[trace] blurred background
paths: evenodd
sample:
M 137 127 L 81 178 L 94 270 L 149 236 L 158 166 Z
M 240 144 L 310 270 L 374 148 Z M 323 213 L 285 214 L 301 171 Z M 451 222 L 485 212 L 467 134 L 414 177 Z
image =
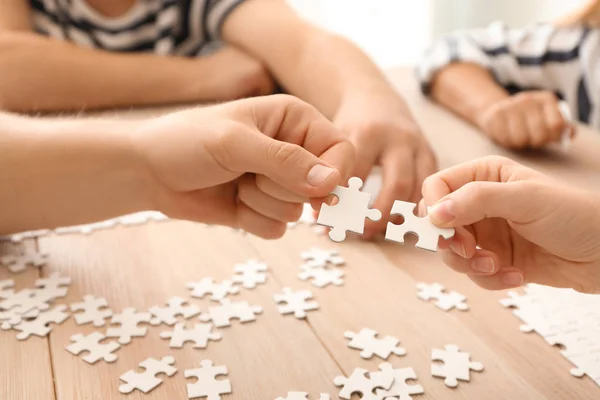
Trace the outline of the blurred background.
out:
M 502 20 L 512 27 L 519 27 L 533 22 L 550 21 L 583 4 L 587 0 L 287 0 L 303 15 L 315 23 L 347 37 L 357 44 L 365 51 L 382 67 L 388 67 L 415 64 L 428 44 L 439 35 L 458 29 L 481 27 L 498 20 Z M 399 51 L 389 51 L 395 48 Z

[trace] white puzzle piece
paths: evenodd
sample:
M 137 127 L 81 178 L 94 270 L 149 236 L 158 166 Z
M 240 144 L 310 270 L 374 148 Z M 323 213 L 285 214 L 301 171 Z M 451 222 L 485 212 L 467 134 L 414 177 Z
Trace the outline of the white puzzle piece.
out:
M 313 298 L 313 294 L 309 291 L 299 291 L 295 292 L 288 288 L 284 288 L 280 294 L 274 294 L 274 301 L 277 303 L 285 302 L 287 304 L 278 306 L 278 311 L 282 314 L 287 314 L 294 313 L 295 317 L 299 319 L 307 318 L 307 311 L 317 310 L 319 307 L 318 303 L 314 301 L 307 301 Z
M 111 341 L 104 344 L 99 343 L 107 338 L 99 332 L 93 332 L 86 336 L 80 334 L 74 335 L 69 339 L 73 342 L 65 348 L 65 349 L 74 355 L 78 355 L 83 352 L 87 352 L 87 354 L 81 358 L 82 360 L 90 364 L 95 364 L 97 361 L 102 360 L 108 363 L 111 363 L 117 360 L 117 355 L 113 353 L 121 347 L 117 342 Z
M 185 319 L 188 319 L 199 314 L 200 314 L 200 309 L 194 305 L 186 305 L 187 301 L 180 297 L 174 297 L 167 301 L 167 307 L 163 307 L 155 306 L 150 308 L 149 310 L 153 317 L 150 321 L 151 325 L 165 324 L 171 326 L 177 323 L 177 316 L 181 316 Z
M 19 313 L 24 314 L 33 310 L 46 311 L 49 307 L 49 302 L 53 300 L 52 296 L 47 293 L 44 293 L 34 289 L 24 289 L 14 293 L 14 295 L 0 302 L 0 310 L 10 310 L 14 307 L 19 308 Z
M 420 299 L 424 301 L 436 300 L 435 305 L 439 308 L 445 311 L 449 311 L 454 308 L 455 308 L 461 311 L 467 311 L 469 308 L 466 302 L 466 297 L 455 291 L 447 292 L 444 286 L 438 283 L 428 284 L 422 283 L 418 283 L 417 286 L 418 291 L 416 296 Z
M 394 378 L 394 381 L 392 385 L 388 390 L 382 389 L 377 389 L 376 394 L 382 399 L 412 400 L 412 395 L 424 394 L 424 390 L 422 386 L 417 384 L 413 385 L 408 384 L 407 381 L 412 380 L 416 380 L 417 376 L 413 368 L 400 368 L 396 369 L 389 363 L 383 363 L 379 365 L 380 372 L 371 373 L 371 377 L 378 373 L 393 374 Z
M 361 399 L 364 400 L 381 400 L 381 398 L 373 392 L 377 389 L 389 389 L 394 381 L 394 374 L 385 372 L 372 374 L 367 378 L 368 371 L 357 367 L 349 377 L 339 376 L 335 378 L 334 383 L 337 386 L 343 386 L 339 393 L 339 397 L 346 400 L 350 400 L 354 394 L 361 394 Z
M 458 380 L 466 381 L 470 381 L 470 370 L 481 372 L 484 368 L 480 362 L 471 362 L 469 353 L 461 352 L 456 345 L 446 345 L 444 350 L 432 349 L 432 361 L 442 361 L 443 365 L 432 363 L 431 368 L 431 372 L 432 376 L 445 378 L 445 385 L 453 388 L 458 385 Z
M 219 283 L 215 283 L 213 278 L 208 278 L 208 277 L 196 282 L 190 282 L 185 286 L 192 291 L 190 296 L 196 298 L 202 298 L 211 293 L 210 299 L 214 301 L 220 301 L 226 298 L 230 294 L 235 294 L 239 293 L 239 287 L 235 286 L 232 281 L 226 280 Z
M 338 250 L 325 250 L 315 247 L 301 253 L 301 257 L 305 262 L 305 266 L 313 268 L 325 268 L 329 266 L 341 266 L 345 264 L 345 260 L 340 256 Z
M 186 342 L 194 342 L 193 348 L 199 348 L 203 349 L 207 347 L 209 340 L 217 341 L 222 339 L 222 334 L 212 332 L 213 325 L 209 323 L 201 323 L 195 324 L 193 328 L 187 330 L 184 323 L 177 323 L 172 331 L 165 331 L 160 334 L 160 337 L 164 339 L 171 339 L 169 345 L 172 348 L 182 348 Z
M 237 319 L 242 323 L 256 321 L 256 314 L 260 314 L 264 310 L 259 306 L 250 306 L 247 302 L 243 301 L 233 303 L 226 299 L 221 301 L 221 305 L 212 307 L 209 307 L 208 312 L 201 314 L 199 319 L 204 322 L 212 321 L 216 328 L 226 327 L 231 325 L 231 319 Z
M 34 239 L 48 235 L 52 232 L 51 231 L 46 229 L 41 229 L 43 230 L 39 230 L 23 232 L 11 235 L 10 239 L 12 243 L 20 243 L 24 240 L 29 239 Z
M 54 272 L 49 276 L 45 278 L 40 278 L 35 281 L 35 285 L 39 290 L 40 293 L 45 293 L 53 299 L 61 298 L 66 296 L 68 292 L 68 286 L 71 285 L 72 281 L 70 277 L 60 277 L 59 272 Z
M 285 398 L 281 397 L 279 397 L 275 400 L 309 400 L 308 393 L 306 392 L 288 392 L 287 396 Z M 319 398 L 319 400 L 330 400 L 330 396 L 328 394 L 324 394 L 322 393 Z
M 48 335 L 53 328 L 48 327 L 50 323 L 59 324 L 63 323 L 70 315 L 65 312 L 67 307 L 64 305 L 59 305 L 48 311 L 38 315 L 38 317 L 30 321 L 23 321 L 12 328 L 21 332 L 17 334 L 17 340 L 24 340 L 33 335 L 41 337 L 44 337 Z
M 111 324 L 121 324 L 117 327 L 108 327 L 106 334 L 107 337 L 114 337 L 118 338 L 118 342 L 123 345 L 130 343 L 133 337 L 144 337 L 147 333 L 147 327 L 139 327 L 138 325 L 142 323 L 149 323 L 151 318 L 151 313 L 140 313 L 136 312 L 135 308 L 125 308 L 121 314 L 114 314 L 111 320 Z
M 359 191 L 363 185 L 362 179 L 355 177 L 351 177 L 348 183 L 349 187 L 338 186 L 331 194 L 335 195 L 338 199 L 338 203 L 333 206 L 323 204 L 320 211 L 317 222 L 318 224 L 332 228 L 329 234 L 330 239 L 336 242 L 341 242 L 345 240 L 347 231 L 363 235 L 364 231 L 365 219 L 367 218 L 373 221 L 379 221 L 382 216 L 381 211 L 369 208 L 370 194 Z
M 298 274 L 298 278 L 303 281 L 309 280 L 310 279 L 315 287 L 322 288 L 332 284 L 336 286 L 341 286 L 344 282 L 343 278 L 344 272 L 337 268 L 333 269 L 317 268 L 307 266 L 303 266 L 302 271 Z
M 347 346 L 353 349 L 362 350 L 360 354 L 361 358 L 370 359 L 375 355 L 385 360 L 387 360 L 392 353 L 398 356 L 402 356 L 406 355 L 406 350 L 398 345 L 400 342 L 396 337 L 388 336 L 381 338 L 377 338 L 377 331 L 370 329 L 364 328 L 358 333 L 348 331 L 344 333 L 344 337 L 351 340 L 350 341 Z
M 206 397 L 206 400 L 220 400 L 220 395 L 225 394 L 230 394 L 232 391 L 230 381 L 226 379 L 217 379 L 218 376 L 229 374 L 226 366 L 213 366 L 213 362 L 210 360 L 201 360 L 201 368 L 184 370 L 184 374 L 185 378 L 196 378 L 196 383 L 187 383 L 187 394 L 189 399 L 193 399 L 202 397 Z
M 391 215 L 399 215 L 403 216 L 404 220 L 403 224 L 399 225 L 388 222 L 385 236 L 386 240 L 393 241 L 404 245 L 404 238 L 407 233 L 412 233 L 418 236 L 418 241 L 415 246 L 418 248 L 431 251 L 437 251 L 439 238 L 442 237 L 446 239 L 450 239 L 454 236 L 455 232 L 454 228 L 440 228 L 434 225 L 430 220 L 428 216 L 424 217 L 419 217 L 414 214 L 416 204 L 397 200 L 394 203 L 391 211 Z
M 27 312 L 23 312 L 20 307 L 14 307 L 9 310 L 5 311 L 0 311 L 0 328 L 3 330 L 9 330 L 14 326 L 19 324 L 23 321 L 27 321 L 38 317 L 40 311 L 35 308 Z
M 235 283 L 240 284 L 247 289 L 254 289 L 259 284 L 263 284 L 267 281 L 267 276 L 266 272 L 268 268 L 266 264 L 254 260 L 250 260 L 244 264 L 239 264 L 234 267 L 234 272 L 237 274 L 233 276 L 232 281 Z
M 168 376 L 173 376 L 177 371 L 176 367 L 171 366 L 175 363 L 175 359 L 171 356 L 167 356 L 162 358 L 160 361 L 149 357 L 138 365 L 145 370 L 143 373 L 139 373 L 133 370 L 128 371 L 119 378 L 126 383 L 119 386 L 119 393 L 127 394 L 137 389 L 143 393 L 147 393 L 159 386 L 163 381 L 156 376 L 159 374 L 164 374 Z
M 14 294 L 14 288 L 15 284 L 14 280 L 0 280 L 0 299 L 4 299 L 5 300 L 13 296 Z
M 15 256 L 11 255 L 5 256 L 1 259 L 0 258 L 0 263 L 8 267 L 9 271 L 16 274 L 25 271 L 29 265 L 30 266 L 39 268 L 47 263 L 47 255 L 41 253 L 28 251 L 23 254 Z
M 100 327 L 106 325 L 106 319 L 112 317 L 113 311 L 109 308 L 106 299 L 102 298 L 98 298 L 92 295 L 85 295 L 82 302 L 71 304 L 70 308 L 74 315 L 75 321 L 77 325 L 82 325 L 91 323 L 96 327 Z M 83 311 L 84 312 L 76 313 L 79 311 Z

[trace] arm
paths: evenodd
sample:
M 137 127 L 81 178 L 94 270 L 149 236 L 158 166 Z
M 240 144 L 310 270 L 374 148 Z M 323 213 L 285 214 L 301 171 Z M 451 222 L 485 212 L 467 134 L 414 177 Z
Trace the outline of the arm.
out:
M 0 109 L 23 112 L 38 111 L 55 111 L 150 105 L 170 103 L 184 103 L 214 100 L 227 100 L 246 95 L 229 90 L 233 84 L 244 85 L 236 80 L 238 73 L 224 78 L 223 71 L 229 71 L 234 64 L 238 70 L 244 68 L 244 75 L 239 75 L 242 80 L 254 79 L 254 75 L 261 75 L 260 64 L 239 52 L 222 53 L 197 59 L 189 59 L 181 57 L 167 57 L 145 54 L 117 54 L 78 47 L 72 44 L 47 38 L 32 32 L 29 19 L 30 11 L 23 0 L 4 0 L 0 6 Z M 214 76 L 214 79 L 201 79 L 202 76 Z

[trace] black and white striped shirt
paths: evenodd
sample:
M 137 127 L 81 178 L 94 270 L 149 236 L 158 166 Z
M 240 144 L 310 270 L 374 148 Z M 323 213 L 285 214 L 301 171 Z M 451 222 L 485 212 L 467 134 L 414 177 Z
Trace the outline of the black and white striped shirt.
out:
M 497 82 L 513 93 L 528 90 L 552 90 L 570 105 L 572 115 L 596 128 L 600 128 L 600 29 L 592 29 L 584 27 L 558 28 L 549 24 L 538 24 L 522 29 L 508 29 L 504 24 L 497 22 L 484 29 L 461 31 L 446 36 L 435 43 L 427 52 L 418 69 L 418 74 L 424 94 L 429 94 L 431 80 L 439 70 L 453 62 L 468 62 L 478 64 L 492 72 Z
M 55 38 L 69 41 L 80 46 L 116 52 L 150 52 L 163 55 L 195 56 L 210 50 L 211 46 L 219 42 L 221 28 L 228 15 L 245 0 L 139 0 L 125 15 L 115 18 L 105 17 L 88 5 L 85 0 L 29 0 L 33 11 L 32 20 L 35 28 L 39 33 Z

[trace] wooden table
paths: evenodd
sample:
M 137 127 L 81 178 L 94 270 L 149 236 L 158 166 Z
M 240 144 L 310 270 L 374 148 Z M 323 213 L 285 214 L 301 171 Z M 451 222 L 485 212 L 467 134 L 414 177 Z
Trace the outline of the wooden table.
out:
M 50 236 L 24 244 L 49 253 L 49 263 L 39 273 L 46 276 L 55 270 L 74 279 L 65 303 L 77 302 L 85 293 L 105 297 L 116 312 L 131 306 L 144 310 L 175 295 L 188 296 L 185 283 L 208 276 L 221 280 L 231 277 L 233 265 L 257 257 L 270 265 L 268 283 L 254 290 L 244 290 L 236 297 L 264 307 L 264 312 L 255 323 L 238 324 L 222 330 L 224 337 L 220 342 L 211 342 L 206 350 L 172 349 L 158 335 L 167 327 L 151 327 L 148 335 L 120 348 L 117 363 L 89 365 L 64 350 L 72 334 L 92 332 L 93 328 L 76 326 L 72 318 L 54 329 L 47 339 L 33 338 L 20 343 L 13 332 L 0 332 L 0 387 L 2 400 L 87 399 L 187 399 L 183 370 L 198 366 L 203 358 L 228 367 L 234 394 L 222 399 L 274 399 L 292 390 L 309 392 L 314 399 L 322 392 L 337 395 L 338 389 L 332 384 L 335 376 L 351 373 L 356 366 L 376 370 L 381 359 L 362 360 L 358 351 L 347 348 L 343 332 L 368 327 L 399 338 L 409 353 L 404 357 L 390 356 L 394 367 L 413 366 L 426 393 L 414 399 L 599 399 L 600 389 L 589 378 L 577 379 L 569 375 L 570 363 L 535 334 L 520 333 L 518 320 L 497 302 L 504 294 L 484 291 L 441 264 L 437 255 L 389 243 L 367 243 L 351 240 L 338 245 L 302 226 L 290 231 L 283 239 L 269 242 L 221 228 L 183 222 L 164 222 L 97 232 L 92 235 Z M 468 126 L 420 97 L 410 69 L 390 70 L 390 78 L 411 103 L 413 111 L 438 154 L 442 168 L 487 154 L 504 154 L 578 185 L 598 189 L 600 185 L 600 137 L 584 127 L 569 153 L 557 151 L 516 155 L 498 148 Z M 344 286 L 318 289 L 296 278 L 301 262 L 299 253 L 313 246 L 339 249 L 346 261 Z M 456 344 L 486 366 L 483 373 L 473 373 L 471 381 L 451 390 L 430 375 L 430 351 L 450 343 Z M 179 372 L 147 396 L 137 392 L 127 396 L 118 393 L 119 376 L 149 356 L 158 358 L 174 354 Z M 312 289 L 321 308 L 303 321 L 277 313 L 272 295 L 284 287 Z M 468 296 L 471 311 L 453 311 L 446 313 L 415 297 L 415 283 L 437 281 Z M 16 277 L 19 288 L 32 285 L 39 271 L 31 270 Z M 192 301 L 205 309 L 209 300 Z M 6 279 L 9 273 L 1 269 L 0 279 Z

